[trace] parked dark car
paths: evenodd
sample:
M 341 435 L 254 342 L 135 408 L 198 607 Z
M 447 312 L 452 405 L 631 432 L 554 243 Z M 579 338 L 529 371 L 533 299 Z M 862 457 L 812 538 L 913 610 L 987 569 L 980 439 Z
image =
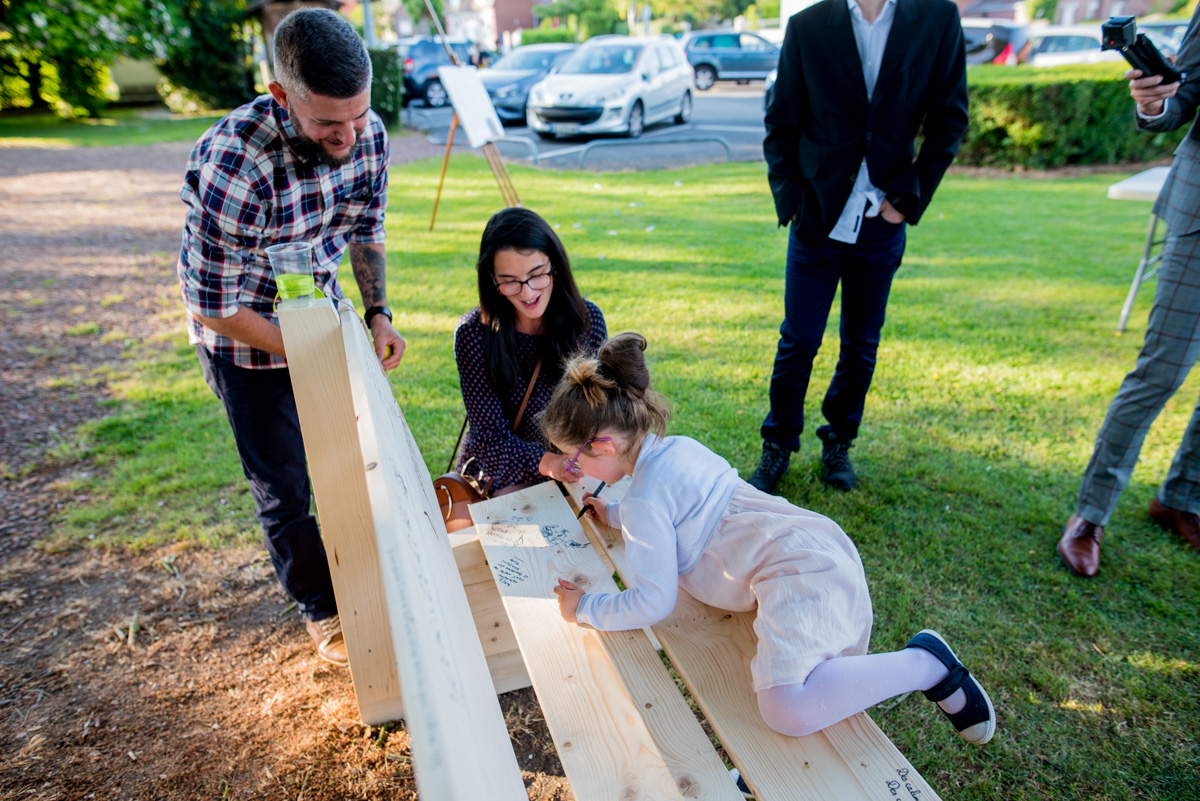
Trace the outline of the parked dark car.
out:
M 697 89 L 702 91 L 710 89 L 717 80 L 732 80 L 745 83 L 752 79 L 763 80 L 778 64 L 780 52 L 778 47 L 760 36 L 750 33 L 738 33 L 731 31 L 699 31 L 690 33 L 683 41 L 684 52 L 695 73 L 695 84 Z
M 401 41 L 397 46 L 400 51 L 404 72 L 404 95 L 403 102 L 407 104 L 415 99 L 423 99 L 428 107 L 442 107 L 448 102 L 448 96 L 438 77 L 437 67 L 453 64 L 440 37 L 424 37 L 411 40 Z M 471 65 L 473 44 L 463 41 L 448 41 L 449 45 L 461 65 Z
M 573 44 L 550 43 L 523 46 L 515 49 L 479 74 L 498 114 L 502 121 L 524 123 L 526 118 L 526 107 L 530 88 L 548 74 L 567 56 L 579 47 Z

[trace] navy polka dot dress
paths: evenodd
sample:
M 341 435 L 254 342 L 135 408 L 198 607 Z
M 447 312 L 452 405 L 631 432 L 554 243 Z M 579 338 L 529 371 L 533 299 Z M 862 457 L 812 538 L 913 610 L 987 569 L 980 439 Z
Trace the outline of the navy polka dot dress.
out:
M 492 383 L 485 368 L 484 328 L 479 321 L 480 309 L 476 308 L 461 318 L 455 332 L 455 354 L 468 421 L 468 427 L 456 469 L 475 475 L 481 471 L 493 479 L 493 491 L 517 484 L 537 483 L 547 479 L 537 471 L 544 450 L 538 418 L 545 408 L 562 373 L 561 365 L 543 364 L 518 430 L 512 432 L 512 426 L 540 353 L 540 335 L 529 335 L 517 332 L 518 353 L 521 377 L 510 392 L 502 398 Z M 607 338 L 606 325 L 600 308 L 586 300 L 591 325 L 585 336 L 584 348 L 594 352 Z M 464 469 L 466 462 L 473 457 L 474 461 Z

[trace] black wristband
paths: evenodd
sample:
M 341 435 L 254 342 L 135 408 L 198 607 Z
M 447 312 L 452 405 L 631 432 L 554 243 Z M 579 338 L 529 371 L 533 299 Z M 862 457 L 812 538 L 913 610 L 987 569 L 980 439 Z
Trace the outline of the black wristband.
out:
M 392 311 L 387 306 L 379 305 L 367 308 L 364 314 L 364 322 L 369 329 L 372 320 L 376 315 L 383 314 L 391 322 L 393 319 Z

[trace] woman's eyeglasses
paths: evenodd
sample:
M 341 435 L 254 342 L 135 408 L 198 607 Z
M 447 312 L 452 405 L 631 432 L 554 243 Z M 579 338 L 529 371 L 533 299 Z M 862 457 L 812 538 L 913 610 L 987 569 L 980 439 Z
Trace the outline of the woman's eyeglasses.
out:
M 612 436 L 598 437 L 587 440 L 580 448 L 572 458 L 564 460 L 563 465 L 567 472 L 572 473 L 577 473 L 581 472 L 578 462 L 579 457 L 588 446 L 595 442 L 608 442 L 612 441 Z
M 492 277 L 493 283 L 501 294 L 505 296 L 515 296 L 521 293 L 525 284 L 534 291 L 544 289 L 550 285 L 553 275 L 553 267 L 546 272 L 533 275 L 522 281 L 510 280 L 501 282 Z

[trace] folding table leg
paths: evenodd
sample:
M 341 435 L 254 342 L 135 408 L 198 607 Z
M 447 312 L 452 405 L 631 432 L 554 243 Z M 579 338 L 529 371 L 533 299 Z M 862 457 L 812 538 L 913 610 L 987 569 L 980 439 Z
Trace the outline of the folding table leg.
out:
M 1155 239 L 1155 235 L 1159 218 L 1153 211 L 1150 216 L 1150 220 L 1143 255 L 1138 265 L 1118 322 L 1118 332 L 1124 332 L 1137 293 L 1141 283 L 1150 278 L 1156 273 L 1157 268 L 1147 271 L 1148 267 L 1161 259 L 1161 255 L 1151 256 L 1155 244 L 1162 244 Z

